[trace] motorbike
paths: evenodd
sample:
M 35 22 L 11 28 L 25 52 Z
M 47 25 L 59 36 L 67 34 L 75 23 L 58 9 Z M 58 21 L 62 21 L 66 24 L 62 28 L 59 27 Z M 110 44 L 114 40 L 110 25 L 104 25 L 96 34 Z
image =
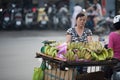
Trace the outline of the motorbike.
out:
M 109 13 L 108 17 L 103 17 L 97 24 L 97 26 L 95 26 L 94 30 L 95 28 L 95 33 L 104 34 L 102 35 L 107 35 L 112 31 L 114 31 L 113 25 L 113 21 L 114 15 L 112 14 L 114 10 L 110 10 Z
M 68 29 L 69 28 L 71 24 L 69 23 L 71 23 L 70 20 L 70 16 L 66 5 L 64 5 L 64 6 L 60 8 L 58 12 L 59 20 L 59 27 L 64 30 Z
M 3 21 L 1 21 L 2 25 L 2 28 L 3 30 L 10 29 L 11 23 L 10 17 L 10 13 L 9 12 L 5 12 L 3 15 Z
M 3 9 L 1 7 L 0 9 L 0 30 L 2 30 L 2 13 Z
M 18 30 L 21 30 L 23 25 L 22 13 L 20 12 L 16 12 L 14 22 L 14 28 Z
M 104 18 L 100 20 L 97 24 L 98 25 L 94 27 L 95 33 L 97 34 L 101 34 L 106 35 L 110 33 L 110 32 L 114 30 L 113 25 L 113 21 L 112 23 L 113 19 L 112 21 L 113 18 L 112 18 L 106 17 L 108 18 Z
M 53 29 L 57 30 L 59 25 L 59 19 L 57 15 L 55 14 L 52 18 L 52 29 Z
M 25 25 L 27 29 L 31 29 L 33 25 L 33 19 L 34 17 L 32 12 L 28 12 L 27 14 L 26 12 L 25 19 Z
M 47 15 L 45 11 L 45 8 L 40 8 L 38 11 L 38 21 L 37 19 L 38 23 L 38 28 L 45 29 L 49 28 L 48 27 L 48 22 L 49 20 Z
M 68 16 L 66 15 L 67 16 L 63 15 L 59 18 L 59 27 L 64 30 L 67 30 L 70 26 L 70 20 Z

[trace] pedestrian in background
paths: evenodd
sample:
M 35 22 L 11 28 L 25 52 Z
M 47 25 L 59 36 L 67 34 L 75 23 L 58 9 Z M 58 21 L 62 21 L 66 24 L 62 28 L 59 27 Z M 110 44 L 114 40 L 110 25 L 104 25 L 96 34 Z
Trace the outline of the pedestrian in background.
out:
M 76 17 L 81 11 L 82 13 L 82 8 L 79 4 L 75 4 L 75 5 L 73 9 L 73 14 L 71 20 L 71 24 L 72 22 L 71 27 L 75 27 L 76 21 Z
M 91 15 L 95 17 L 93 19 L 94 23 L 94 26 L 96 26 L 99 20 L 103 17 L 102 12 L 102 8 L 100 4 L 97 2 L 100 0 L 93 0 L 93 5 L 88 8 L 87 7 L 87 12 L 91 11 Z

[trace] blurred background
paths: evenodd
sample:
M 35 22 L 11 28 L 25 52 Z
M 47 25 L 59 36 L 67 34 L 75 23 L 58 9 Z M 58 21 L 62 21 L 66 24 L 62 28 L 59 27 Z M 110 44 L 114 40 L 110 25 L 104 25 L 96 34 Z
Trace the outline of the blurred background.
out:
M 84 10 L 86 9 L 93 4 L 93 0 L 0 0 L 0 30 L 16 30 L 35 29 L 39 30 L 37 29 L 60 29 L 64 30 L 70 27 L 71 25 L 71 18 L 73 14 L 74 10 L 74 7 L 77 2 Z M 116 14 L 120 14 L 120 0 L 98 0 L 99 4 L 101 5 L 103 17 L 108 17 L 112 15 L 113 17 Z

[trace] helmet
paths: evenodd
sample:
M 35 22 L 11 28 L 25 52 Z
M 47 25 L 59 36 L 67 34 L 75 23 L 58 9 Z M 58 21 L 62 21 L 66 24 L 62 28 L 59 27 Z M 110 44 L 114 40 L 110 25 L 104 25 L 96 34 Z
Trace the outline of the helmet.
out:
M 120 22 L 120 15 L 118 15 L 114 17 L 113 22 L 114 24 Z

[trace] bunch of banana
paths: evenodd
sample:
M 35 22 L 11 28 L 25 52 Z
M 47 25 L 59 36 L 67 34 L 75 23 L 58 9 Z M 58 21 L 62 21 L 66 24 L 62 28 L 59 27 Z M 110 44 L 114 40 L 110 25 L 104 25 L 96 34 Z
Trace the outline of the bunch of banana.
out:
M 108 59 L 108 50 L 105 48 L 103 48 L 102 53 L 106 59 L 107 57 Z
M 80 50 L 84 48 L 85 48 L 86 43 L 84 42 L 78 42 L 77 44 L 77 48 Z
M 107 49 L 108 53 L 108 57 L 106 57 L 111 59 L 113 57 L 114 53 L 113 54 L 113 49 L 109 48 Z
M 51 47 L 50 45 L 46 45 L 44 49 L 44 53 L 47 55 L 48 54 Z
M 87 48 L 88 47 L 88 43 L 86 42 L 81 42 L 79 43 L 82 47 Z
M 80 42 L 72 42 L 67 44 L 67 49 L 80 49 L 84 47 L 84 43 Z
M 92 58 L 92 56 L 90 52 L 87 48 L 83 48 L 83 49 L 77 51 L 76 53 L 78 57 L 78 59 L 82 59 L 91 60 Z
M 102 52 L 103 48 L 102 44 L 98 41 L 90 41 L 92 42 L 88 42 L 88 47 L 87 48 L 94 52 L 99 54 L 100 53 Z
M 104 49 L 100 52 L 102 53 L 99 53 L 99 54 L 93 51 L 91 53 L 92 57 L 96 60 L 102 60 L 111 59 L 113 56 L 113 50 L 112 49 L 108 49 L 102 48 Z
M 69 50 L 70 49 L 74 49 L 74 42 L 69 43 L 67 45 L 67 49 Z
M 98 61 L 99 60 L 105 60 L 104 55 L 102 54 L 97 55 L 95 52 L 91 52 L 91 54 L 93 58 L 93 59 Z
M 65 55 L 64 53 L 65 58 L 69 61 L 74 61 L 76 59 L 75 56 L 74 51 L 73 53 L 72 49 L 69 49 Z
M 85 50 L 84 59 L 91 60 L 92 58 L 92 56 L 90 50 L 89 50 L 86 48 Z
M 57 53 L 57 51 L 56 47 L 53 47 L 53 46 L 49 48 L 47 54 L 48 55 L 54 57 L 56 57 Z

